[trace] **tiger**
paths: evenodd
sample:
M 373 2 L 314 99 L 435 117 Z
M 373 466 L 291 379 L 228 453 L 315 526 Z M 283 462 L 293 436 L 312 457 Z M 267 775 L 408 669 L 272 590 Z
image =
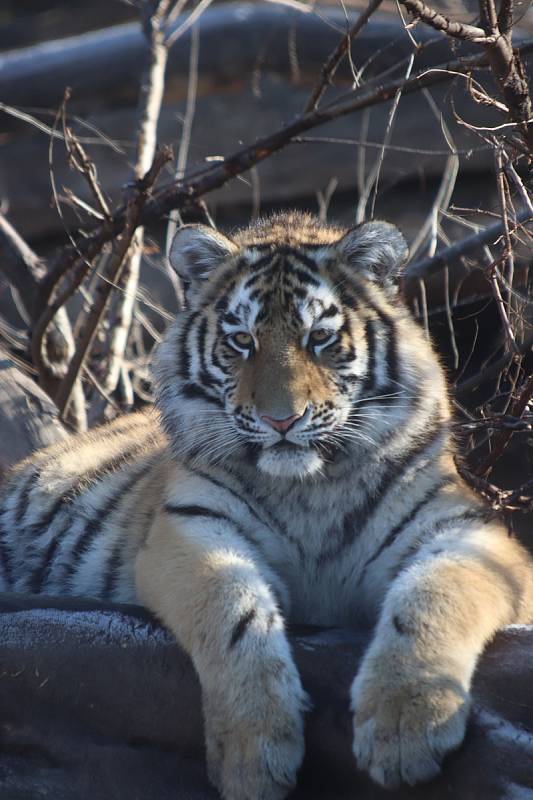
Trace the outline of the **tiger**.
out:
M 183 225 L 173 239 L 169 260 L 186 289 L 186 302 L 168 329 L 153 359 L 156 409 L 127 415 L 39 452 L 16 467 L 4 482 L 0 508 L 0 587 L 3 591 L 91 596 L 107 601 L 142 603 L 169 629 L 191 658 L 201 685 L 208 776 L 225 800 L 281 800 L 294 788 L 304 753 L 304 719 L 310 705 L 291 654 L 287 624 L 373 627 L 373 638 L 354 677 L 350 695 L 355 763 L 383 788 L 428 781 L 439 773 L 445 755 L 462 744 L 469 712 L 471 679 L 480 653 L 499 627 L 533 621 L 532 563 L 529 555 L 457 473 L 451 409 L 443 366 L 398 290 L 409 249 L 398 228 L 378 219 L 347 229 L 295 211 L 273 215 L 229 235 L 203 225 Z

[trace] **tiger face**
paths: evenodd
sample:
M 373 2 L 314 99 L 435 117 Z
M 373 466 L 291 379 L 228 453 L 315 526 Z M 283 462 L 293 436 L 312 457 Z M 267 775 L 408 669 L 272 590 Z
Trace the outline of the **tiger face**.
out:
M 230 238 L 203 226 L 183 226 L 174 237 L 170 261 L 187 286 L 188 308 L 179 317 L 172 333 L 161 348 L 156 367 L 160 380 L 160 408 L 179 455 L 210 462 L 243 457 L 254 462 L 259 470 L 270 475 L 303 478 L 320 473 L 338 452 L 365 437 L 359 403 L 380 384 L 375 365 L 378 330 L 394 292 L 394 280 L 407 253 L 404 237 L 392 226 L 381 222 L 365 224 L 349 231 L 319 224 L 310 217 L 292 214 L 267 220 Z

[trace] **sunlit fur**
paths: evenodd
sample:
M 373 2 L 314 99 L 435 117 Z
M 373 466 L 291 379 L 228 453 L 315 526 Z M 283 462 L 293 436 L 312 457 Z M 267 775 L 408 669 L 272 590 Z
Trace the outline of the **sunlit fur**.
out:
M 304 754 L 303 716 L 307 703 L 285 633 L 285 620 L 321 625 L 373 624 L 376 633 L 352 686 L 353 748 L 358 765 L 385 787 L 428 780 L 438 772 L 444 755 L 462 742 L 469 708 L 469 688 L 478 655 L 497 629 L 509 623 L 532 621 L 532 571 L 529 558 L 503 525 L 463 483 L 456 472 L 445 377 L 433 349 L 400 300 L 395 286 L 407 253 L 404 240 L 394 227 L 377 221 L 346 231 L 295 213 L 269 219 L 229 237 L 199 225 L 179 229 L 170 254 L 173 266 L 187 285 L 187 306 L 169 329 L 154 361 L 159 410 L 133 415 L 39 453 L 16 468 L 6 482 L 0 505 L 0 590 L 92 595 L 106 600 L 143 602 L 165 623 L 192 658 L 202 686 L 209 775 L 226 800 L 279 800 L 289 793 Z M 292 422 L 285 435 L 278 430 L 283 420 Z
M 275 477 L 300 478 L 327 473 L 327 465 L 349 458 L 350 444 L 365 443 L 377 448 L 385 435 L 412 415 L 412 396 L 408 384 L 416 383 L 425 394 L 440 397 L 439 414 L 447 413 L 446 393 L 440 371 L 435 375 L 433 361 L 415 360 L 409 347 L 403 355 L 395 342 L 413 329 L 413 322 L 392 295 L 389 301 L 367 276 L 372 265 L 358 264 L 360 275 L 355 274 L 352 261 L 364 261 L 365 252 L 356 244 L 365 234 L 365 246 L 375 250 L 388 245 L 391 270 L 405 255 L 405 245 L 395 228 L 380 224 L 381 242 L 368 241 L 370 225 L 350 235 L 340 229 L 319 226 L 310 217 L 280 217 L 240 233 L 232 241 L 219 239 L 211 256 L 215 261 L 225 255 L 221 269 L 206 271 L 208 241 L 204 243 L 201 282 L 185 272 L 184 277 L 193 280 L 189 314 L 182 314 L 160 349 L 156 365 L 161 390 L 160 405 L 177 457 L 220 464 L 245 458 L 258 469 Z M 264 415 L 283 419 L 294 414 L 302 416 L 284 437 L 261 419 Z M 233 333 L 245 331 L 254 337 L 253 353 L 238 352 L 227 342 Z M 312 329 L 327 329 L 334 341 L 316 350 L 308 345 Z

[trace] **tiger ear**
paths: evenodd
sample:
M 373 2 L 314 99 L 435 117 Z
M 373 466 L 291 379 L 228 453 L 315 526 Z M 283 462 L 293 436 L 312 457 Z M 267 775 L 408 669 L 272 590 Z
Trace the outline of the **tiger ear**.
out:
M 175 234 L 169 253 L 170 264 L 182 280 L 189 284 L 204 280 L 208 277 L 212 270 L 218 266 L 225 259 L 237 251 L 237 245 L 229 238 L 212 228 L 199 224 L 192 224 L 181 227 Z
M 408 247 L 402 233 L 392 224 L 381 221 L 374 221 L 364 223 L 348 231 L 336 245 L 337 251 L 348 265 L 368 279 L 389 291 L 395 291 L 397 282 L 408 255 Z

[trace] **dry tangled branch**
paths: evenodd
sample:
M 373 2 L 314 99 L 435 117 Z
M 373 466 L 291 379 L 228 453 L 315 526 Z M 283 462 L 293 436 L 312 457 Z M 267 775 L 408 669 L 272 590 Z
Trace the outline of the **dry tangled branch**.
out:
M 147 225 L 162 218 L 175 208 L 185 212 L 197 205 L 199 199 L 255 166 L 288 145 L 302 134 L 325 123 L 393 99 L 399 90 L 405 95 L 449 81 L 456 74 L 468 74 L 474 69 L 486 66 L 487 58 L 483 55 L 458 59 L 428 70 L 424 70 L 411 77 L 393 80 L 366 91 L 362 91 L 355 99 L 331 104 L 323 110 L 316 110 L 305 113 L 292 122 L 219 162 L 156 192 L 144 208 L 140 224 Z M 115 211 L 111 225 L 102 225 L 73 245 L 66 245 L 51 264 L 47 274 L 41 283 L 42 301 L 47 302 L 56 284 L 71 268 L 75 270 L 83 260 L 92 261 L 111 238 L 119 234 L 124 224 L 124 206 Z M 525 55 L 533 50 L 533 41 L 521 45 L 520 52 Z
M 156 180 L 165 164 L 171 161 L 172 155 L 170 148 L 166 147 L 156 153 L 152 166 L 144 176 L 136 181 L 128 193 L 126 201 L 125 224 L 121 234 L 113 240 L 109 257 L 105 276 L 98 286 L 94 302 L 81 327 L 79 332 L 76 352 L 70 363 L 68 371 L 55 398 L 61 417 L 65 418 L 71 398 L 74 384 L 79 374 L 88 351 L 92 344 L 112 290 L 118 282 L 137 230 L 141 213 Z
M 494 40 L 492 36 L 487 36 L 486 32 L 483 28 L 457 21 L 454 21 L 438 11 L 430 7 L 421 0 L 399 0 L 400 3 L 417 19 L 427 24 L 436 30 L 454 38 L 485 44 L 493 43 Z
M 322 125 L 388 103 L 386 131 L 375 164 L 360 179 L 359 213 L 373 213 L 382 190 L 381 167 L 391 148 L 394 118 L 406 97 L 424 91 L 438 123 L 440 111 L 427 90 L 460 82 L 472 101 L 503 120 L 496 126 L 490 116 L 486 125 L 475 126 L 456 116 L 456 121 L 494 152 L 495 201 L 488 210 L 497 217 L 491 224 L 482 223 L 478 214 L 454 213 L 450 206 L 462 164 L 448 126 L 442 119 L 440 129 L 448 148 L 447 164 L 428 215 L 415 240 L 417 254 L 430 253 L 410 263 L 404 285 L 429 332 L 437 313 L 435 297 L 443 293 L 442 312 L 453 358 L 453 380 L 460 432 L 465 438 L 465 466 L 460 467 L 467 480 L 496 506 L 514 511 L 533 509 L 533 484 L 509 489 L 498 485 L 498 466 L 517 440 L 531 432 L 530 402 L 532 398 L 530 309 L 526 266 L 533 212 L 527 179 L 533 144 L 531 103 L 523 61 L 533 49 L 533 41 L 521 41 L 519 48 L 513 48 L 513 1 L 504 0 L 498 10 L 493 0 L 479 0 L 479 24 L 456 20 L 421 0 L 397 0 L 417 22 L 437 32 L 440 43 L 449 37 L 465 44 L 448 60 L 428 68 L 423 57 L 432 40 L 417 43 L 411 33 L 412 51 L 399 63 L 367 78 L 364 65 L 351 63 L 353 84 L 347 93 L 335 86 L 343 59 L 352 58 L 351 47 L 382 2 L 371 0 L 358 18 L 347 23 L 337 45 L 320 66 L 302 112 L 290 121 L 233 152 L 186 173 L 185 169 L 192 133 L 191 97 L 197 98 L 198 80 L 189 81 L 190 94 L 178 167 L 174 178 L 156 190 L 154 180 L 169 156 L 164 149 L 154 159 L 168 51 L 211 4 L 205 0 L 178 19 L 187 4 L 165 0 L 144 0 L 140 5 L 145 41 L 145 61 L 140 81 L 133 181 L 121 203 L 113 205 L 101 188 L 93 160 L 61 108 L 62 129 L 48 128 L 53 141 L 64 141 L 70 165 L 82 174 L 90 191 L 88 203 L 66 187 L 55 194 L 82 217 L 79 229 L 48 263 L 38 258 L 0 215 L 0 269 L 8 283 L 17 290 L 30 323 L 31 347 L 23 357 L 37 369 L 42 383 L 64 417 L 83 428 L 86 402 L 91 424 L 122 406 L 150 399 L 147 365 L 152 343 L 159 339 L 158 327 L 140 305 L 141 301 L 163 322 L 165 314 L 138 283 L 141 258 L 159 250 L 146 235 L 146 227 L 161 224 L 171 213 L 176 224 L 190 216 L 209 220 L 205 197 L 252 170 L 256 211 L 260 205 L 257 166 L 291 144 L 311 141 L 303 135 Z M 469 351 L 464 349 L 458 327 L 462 310 L 461 287 L 475 281 L 474 296 L 488 301 L 498 314 L 497 333 L 491 351 L 480 356 L 477 328 Z M 326 215 L 336 183 L 333 179 L 325 193 L 317 186 L 322 216 Z M 451 223 L 475 227 L 472 234 L 450 240 Z M 83 299 L 72 329 L 65 307 L 79 297 Z M 198 67 L 199 33 L 195 33 L 189 62 Z M 293 41 L 290 58 L 297 71 L 298 54 Z M 488 90 L 487 75 L 491 76 L 497 91 Z M 363 134 L 358 155 L 368 147 Z
M 454 21 L 430 7 L 420 0 L 398 0 L 415 18 L 451 37 L 483 45 L 494 78 L 497 82 L 506 104 L 506 109 L 509 119 L 516 123 L 529 152 L 533 152 L 533 124 L 531 102 L 527 79 L 519 53 L 513 49 L 512 38 L 513 0 L 503 0 L 499 14 L 497 13 L 495 0 L 479 0 L 480 27 Z

